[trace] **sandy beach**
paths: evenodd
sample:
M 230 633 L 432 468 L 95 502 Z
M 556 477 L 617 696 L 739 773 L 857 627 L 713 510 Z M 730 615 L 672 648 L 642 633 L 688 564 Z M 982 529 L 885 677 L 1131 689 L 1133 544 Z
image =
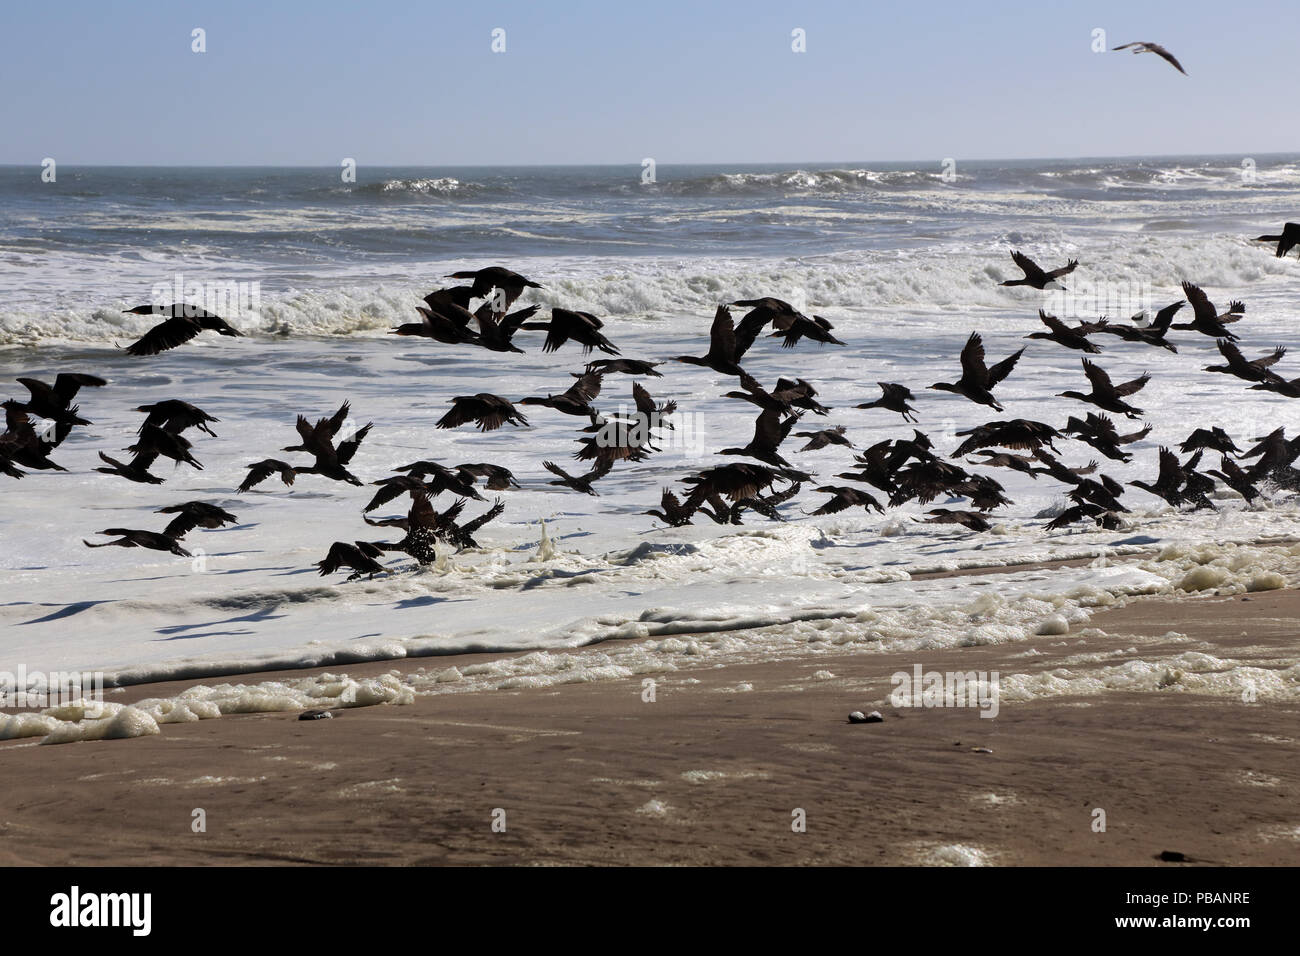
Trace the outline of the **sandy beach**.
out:
M 1300 593 L 1290 588 L 1245 595 L 1144 599 L 1095 613 L 1086 631 L 997 645 L 938 649 L 933 654 L 826 653 L 734 666 L 685 667 L 656 677 L 652 703 L 641 678 L 417 696 L 413 704 L 346 708 L 331 719 L 300 721 L 296 713 L 251 714 L 163 726 L 161 734 L 128 740 L 41 746 L 32 738 L 0 745 L 8 785 L 0 814 L 4 864 L 132 865 L 136 864 L 873 865 L 1160 865 L 1153 856 L 1172 849 L 1197 860 L 1232 865 L 1293 865 L 1300 861 L 1300 702 L 1233 699 L 1171 684 L 1158 692 L 1067 693 L 1020 703 L 1003 701 L 994 720 L 971 708 L 890 707 L 890 675 L 922 663 L 927 670 L 1041 674 L 1086 654 L 1117 654 L 1140 643 L 1145 658 L 1211 643 L 1220 655 L 1265 666 L 1293 645 Z M 360 664 L 346 671 L 356 677 L 471 667 L 501 654 Z M 128 687 L 108 699 L 122 703 L 181 692 L 185 684 Z M 883 723 L 849 724 L 846 714 L 883 701 Z M 304 673 L 244 675 L 243 682 L 302 677 Z M 205 832 L 191 829 L 197 807 L 205 811 Z M 1105 832 L 1094 830 L 1098 807 L 1105 812 Z M 794 832 L 800 809 L 807 829 Z

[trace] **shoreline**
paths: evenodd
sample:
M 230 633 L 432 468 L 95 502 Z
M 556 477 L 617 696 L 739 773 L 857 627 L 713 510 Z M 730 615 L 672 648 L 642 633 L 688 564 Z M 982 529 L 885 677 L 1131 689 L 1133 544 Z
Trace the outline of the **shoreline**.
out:
M 661 639 L 654 637 L 614 637 L 584 646 L 538 650 L 508 650 L 475 652 L 453 651 L 445 653 L 412 653 L 405 656 L 299 668 L 275 668 L 241 671 L 193 679 L 185 678 L 123 684 L 106 690 L 113 694 L 113 702 L 130 703 L 150 698 L 169 697 L 197 684 L 278 681 L 314 677 L 332 673 L 342 673 L 362 677 L 375 677 L 395 671 L 426 671 L 433 665 L 458 668 L 504 660 L 512 660 L 532 654 L 572 655 Z M 1081 567 L 1088 565 L 1090 558 L 1070 558 L 1053 561 L 1039 561 L 1017 564 L 980 566 L 950 570 L 921 572 L 911 576 L 913 580 L 945 579 L 959 577 L 980 577 L 997 574 Z M 726 632 L 711 631 L 675 634 L 679 639 L 692 639 Z M 1122 555 L 1126 560 L 1139 560 L 1154 551 Z M 766 627 L 740 629 L 760 631 L 783 628 L 788 624 L 774 624 Z
M 480 653 L 496 658 L 518 657 L 528 653 L 591 649 L 622 644 L 641 637 L 603 637 L 588 644 L 550 648 L 502 649 L 473 652 L 457 649 L 439 649 L 424 637 L 414 636 L 397 640 L 405 653 L 385 655 L 373 644 L 364 652 L 348 644 L 332 644 L 313 653 L 318 658 L 334 658 L 331 662 L 294 667 L 278 664 L 278 660 L 303 655 L 303 646 L 294 646 L 242 662 L 217 657 L 180 658 L 143 665 L 100 670 L 90 666 L 68 667 L 38 667 L 29 671 L 55 672 L 62 670 L 79 674 L 104 674 L 104 688 L 113 693 L 127 688 L 224 682 L 266 674 L 309 675 L 369 665 L 386 665 L 419 659 L 442 659 Z M 1084 545 L 1085 557 L 1000 561 L 1000 559 L 953 568 L 923 566 L 921 570 L 907 572 L 905 580 L 919 582 L 959 578 L 983 578 L 990 575 L 1012 575 L 1080 568 L 1100 558 L 1119 564 L 1153 558 L 1157 551 L 1127 546 L 1110 548 Z M 798 622 L 796 617 L 789 622 L 750 626 L 743 623 L 693 632 L 665 632 L 650 637 L 676 636 L 685 639 L 717 635 L 734 630 L 765 630 Z M 364 580 L 352 585 L 340 585 L 337 600 L 344 602 L 363 593 Z M 1268 540 L 1269 547 L 1300 539 Z M 173 671 L 173 675 L 157 676 L 160 672 Z M 356 587 L 356 593 L 348 594 L 347 587 Z
M 264 660 L 238 664 L 216 659 L 181 659 L 156 663 L 145 668 L 129 667 L 100 671 L 88 666 L 62 668 L 68 672 L 81 674 L 106 673 L 105 689 L 112 693 L 138 688 L 186 686 L 274 674 L 277 679 L 311 675 L 340 670 L 374 669 L 409 661 L 481 656 L 487 659 L 506 659 L 540 651 L 548 653 L 589 650 L 606 646 L 614 646 L 647 638 L 608 637 L 586 644 L 568 647 L 490 650 L 475 652 L 452 649 L 442 651 L 416 638 L 406 639 L 412 642 L 401 655 L 363 657 L 354 649 L 342 644 L 321 652 L 319 656 L 337 658 L 334 662 L 296 667 L 277 666 L 273 661 Z M 1119 564 L 1151 559 L 1157 551 L 1134 547 L 1110 548 L 1098 546 L 1095 555 L 1044 560 L 996 561 L 953 568 L 928 568 L 908 573 L 908 580 L 916 582 L 1050 571 L 1085 567 L 1100 558 Z M 687 639 L 725 633 L 729 630 L 761 630 L 790 625 L 786 622 L 760 626 L 745 626 L 660 635 Z M 147 669 L 180 671 L 180 676 L 137 677 L 132 674 Z M 1270 547 L 1299 540 L 1288 538 L 1267 541 Z M 138 700 L 151 695 L 129 692 L 129 699 Z M 296 648 L 288 648 L 281 655 L 292 656 Z M 33 668 L 54 673 L 60 668 Z M 36 711 L 41 708 L 27 707 L 15 711 Z
M 1287 589 L 1228 597 L 1147 598 L 1097 612 L 1084 632 L 924 653 L 831 653 L 765 662 L 693 667 L 655 676 L 655 701 L 645 702 L 643 675 L 550 686 L 417 696 L 411 704 L 356 707 L 325 720 L 299 721 L 296 712 L 246 714 L 165 726 L 160 736 L 44 748 L 30 738 L 0 745 L 12 785 L 4 817 L 6 864 L 418 864 L 1153 865 L 1163 849 L 1229 865 L 1286 865 L 1300 858 L 1300 699 L 1261 699 L 1255 703 L 1199 693 L 1117 691 L 1004 703 L 993 720 L 963 708 L 882 708 L 884 723 L 848 725 L 846 714 L 889 696 L 889 674 L 921 662 L 928 670 L 1054 670 L 1081 652 L 1112 652 L 1142 641 L 1144 655 L 1212 637 L 1221 651 L 1262 662 L 1295 640 L 1289 622 L 1300 615 L 1300 591 Z M 354 676 L 404 669 L 389 660 L 346 669 Z M 807 833 L 790 830 L 794 810 L 806 811 Z M 1091 830 L 1096 808 L 1107 811 L 1106 833 Z M 207 832 L 191 832 L 192 814 L 205 810 Z M 506 832 L 492 832 L 496 810 L 505 810 Z M 502 655 L 461 658 L 462 668 Z

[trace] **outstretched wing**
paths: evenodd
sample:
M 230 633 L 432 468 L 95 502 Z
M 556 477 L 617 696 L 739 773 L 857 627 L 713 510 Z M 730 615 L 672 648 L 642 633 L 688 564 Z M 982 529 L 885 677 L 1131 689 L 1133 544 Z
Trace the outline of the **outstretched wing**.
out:
M 1130 396 L 1141 390 L 1149 381 L 1151 377 L 1150 373 L 1145 373 L 1136 379 L 1115 386 L 1114 391 L 1117 396 L 1124 397 Z
M 1113 389 L 1111 379 L 1104 369 L 1087 359 L 1083 359 L 1082 363 L 1084 371 L 1091 385 L 1094 392 L 1101 394 L 1110 393 Z
M 540 305 L 533 305 L 504 316 L 498 324 L 507 337 L 512 336 L 521 326 L 523 322 L 529 319 L 540 310 Z
M 480 430 L 488 431 L 503 427 L 508 417 L 513 416 L 527 424 L 523 416 L 516 413 L 513 405 L 505 399 L 498 396 L 490 396 L 480 399 L 483 404 L 483 412 L 478 416 Z
M 107 384 L 106 379 L 83 373 L 59 373 L 56 378 L 53 391 L 65 405 L 74 398 L 80 387 L 85 386 L 99 387 Z
M 738 361 L 754 339 L 751 335 L 745 345 L 745 349 L 738 349 L 738 339 L 732 320 L 730 310 L 726 305 L 719 305 L 715 313 L 715 317 L 710 330 L 710 353 L 713 357 L 726 361 Z
M 1218 349 L 1231 366 L 1233 366 L 1246 363 L 1240 351 L 1231 341 L 1221 338 L 1215 341 Z
M 1185 300 L 1180 300 L 1158 311 L 1156 317 L 1152 320 L 1150 328 L 1158 334 L 1163 335 L 1168 331 L 1173 319 L 1177 312 L 1187 304 Z
M 905 402 L 915 399 L 909 388 L 897 383 L 892 383 L 878 382 L 877 384 L 882 390 L 882 394 L 885 399 L 900 402 Z
M 985 354 L 981 335 L 977 332 L 973 332 L 969 337 L 962 351 L 960 359 L 963 372 L 963 377 L 982 384 L 986 381 L 988 373 L 985 363 Z
M 653 416 L 657 410 L 655 402 L 649 392 L 640 383 L 634 382 L 632 390 L 634 403 L 639 413 L 645 416 Z
M 133 356 L 143 356 L 152 355 L 174 348 L 191 340 L 201 331 L 201 327 L 195 320 L 185 317 L 175 317 L 167 320 L 155 326 L 137 341 L 126 348 L 127 353 Z
M 1018 251 L 1013 251 L 1011 254 L 1012 259 L 1022 270 L 1025 274 L 1025 278 L 1032 280 L 1036 282 L 1043 281 L 1045 282 L 1048 277 L 1046 273 L 1029 257 Z
M 1159 470 L 1156 484 L 1160 487 L 1167 487 L 1175 490 L 1181 484 L 1183 477 L 1182 467 L 1173 451 L 1166 447 L 1161 447 L 1159 451 Z
M 553 308 L 548 328 L 548 333 L 542 349 L 547 353 L 556 351 L 570 338 L 577 326 L 583 322 L 581 315 L 561 308 Z
M 436 428 L 454 428 L 471 421 L 475 421 L 485 410 L 482 402 L 475 397 L 462 396 L 451 399 L 452 407 L 435 425 Z
M 194 513 L 182 511 L 166 526 L 163 533 L 169 537 L 178 539 L 183 537 L 198 526 L 201 521 L 200 517 Z
M 267 459 L 248 466 L 249 471 L 244 481 L 239 487 L 239 492 L 246 492 L 275 473 L 279 473 L 284 485 L 292 485 L 295 477 L 295 472 L 284 463 L 276 460 Z
M 469 522 L 461 526 L 461 533 L 471 536 L 483 526 L 497 517 L 504 512 L 505 506 L 501 499 L 497 497 L 491 509 Z
M 380 486 L 371 500 L 363 509 L 363 513 L 368 513 L 408 492 L 416 496 L 425 493 L 425 487 L 423 483 L 414 478 L 405 475 L 400 479 L 390 479 L 374 483 Z
M 1071 332 L 1060 319 L 1054 316 L 1049 315 L 1045 311 L 1040 309 L 1039 313 L 1041 322 L 1054 334 L 1068 336 Z
M 268 478 L 276 470 L 266 462 L 260 462 L 248 467 L 249 471 L 245 479 L 238 488 L 239 493 L 246 492 Z
M 1186 297 L 1193 307 L 1196 320 L 1212 321 L 1217 317 L 1215 309 L 1202 289 L 1189 281 L 1183 281 L 1182 287 Z
M 307 447 L 311 447 L 315 436 L 315 430 L 306 417 L 300 414 L 297 418 L 295 427 L 300 436 L 303 445 Z
M 1046 275 L 1049 279 L 1055 279 L 1069 274 L 1075 270 L 1079 264 L 1078 260 L 1070 259 L 1066 266 L 1047 272 Z
M 324 420 L 319 427 L 324 427 L 326 433 L 331 439 L 336 435 L 348 416 L 350 409 L 350 402 L 345 400 L 338 410 L 331 418 Z
M 601 372 L 589 372 L 582 375 L 563 393 L 565 397 L 584 404 L 588 404 L 598 396 L 602 386 L 603 377 Z
M 1008 376 L 1020 359 L 1026 349 L 1022 348 L 990 368 L 987 374 L 987 387 L 991 389 Z
M 337 462 L 344 465 L 348 464 L 372 427 L 374 423 L 369 423 L 357 430 L 351 438 L 339 444 L 336 451 Z
M 1160 56 L 1176 68 L 1182 75 L 1188 75 L 1173 54 L 1158 44 L 1150 44 L 1148 49 Z
M 1286 353 L 1286 347 L 1276 347 L 1272 353 L 1253 360 L 1249 364 L 1253 365 L 1261 369 L 1269 367 L 1279 361 Z
M 1230 304 L 1229 309 L 1223 314 L 1216 317 L 1221 323 L 1228 324 L 1238 322 L 1244 316 L 1246 309 L 1244 303 L 1238 300 L 1233 300 Z
M 782 442 L 789 428 L 783 428 L 780 419 L 780 409 L 770 408 L 762 411 L 756 420 L 752 443 L 754 447 L 774 451 Z M 792 415 L 791 422 L 795 419 Z
M 615 460 L 612 456 L 598 457 L 592 468 L 586 475 L 582 476 L 584 480 L 589 483 L 605 476 L 611 471 Z

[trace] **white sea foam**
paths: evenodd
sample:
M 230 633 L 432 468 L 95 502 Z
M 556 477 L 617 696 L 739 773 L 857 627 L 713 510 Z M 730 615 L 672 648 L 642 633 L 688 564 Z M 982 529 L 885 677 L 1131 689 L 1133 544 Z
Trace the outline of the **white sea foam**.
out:
M 617 261 L 570 258 L 520 261 L 517 266 L 547 279 L 543 290 L 531 290 L 520 302 L 585 310 L 604 316 L 659 320 L 684 313 L 707 317 L 721 300 L 773 295 L 850 325 L 855 316 L 874 324 L 886 309 L 1001 311 L 1021 300 L 1031 316 L 1042 296 L 998 288 L 997 281 L 1019 275 L 1006 253 L 1009 239 L 961 244 L 944 250 L 902 249 L 842 253 L 808 260 L 700 258 L 689 261 L 649 257 Z M 1178 283 L 1188 278 L 1208 289 L 1228 288 L 1233 297 L 1282 295 L 1292 270 L 1261 247 L 1235 235 L 1089 237 L 1086 233 L 1068 242 L 1064 231 L 1038 241 L 1036 254 L 1045 259 L 1076 257 L 1087 262 L 1075 282 L 1150 285 L 1158 307 L 1181 296 Z M 415 317 L 414 308 L 433 285 L 379 274 L 368 276 L 355 271 L 320 275 L 308 289 L 262 289 L 259 313 L 231 316 L 233 325 L 253 335 L 294 336 L 380 334 Z M 0 345 L 27 345 L 44 342 L 126 344 L 154 324 L 149 316 L 123 315 L 121 310 L 148 300 L 150 288 L 181 270 L 192 281 L 256 280 L 258 267 L 225 269 L 216 274 L 179 263 L 173 266 L 130 267 L 141 290 L 129 301 L 120 297 L 134 282 L 119 273 L 101 301 L 51 310 L 44 302 L 0 310 Z M 452 270 L 453 262 L 408 264 L 404 274 L 440 275 Z M 186 348 L 236 346 L 250 343 L 212 342 L 203 337 Z
M 983 848 L 972 844 L 916 844 L 907 848 L 908 862 L 931 866 L 974 867 L 991 865 L 991 854 Z

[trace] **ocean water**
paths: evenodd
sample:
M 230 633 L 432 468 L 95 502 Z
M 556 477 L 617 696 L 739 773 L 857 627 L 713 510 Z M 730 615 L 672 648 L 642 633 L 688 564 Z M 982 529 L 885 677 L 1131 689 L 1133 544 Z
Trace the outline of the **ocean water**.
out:
M 715 451 L 749 440 L 753 406 L 720 397 L 735 383 L 711 371 L 669 362 L 644 383 L 657 399 L 679 402 L 678 429 L 647 462 L 617 465 L 592 498 L 550 485 L 543 458 L 569 467 L 580 420 L 531 407 L 529 428 L 434 430 L 451 397 L 485 390 L 516 398 L 562 391 L 586 360 L 574 345 L 546 356 L 538 333 L 520 333 L 521 356 L 386 335 L 451 271 L 502 263 L 544 284 L 519 302 L 595 311 L 624 356 L 656 360 L 704 352 L 714 307 L 733 299 L 771 294 L 833 321 L 844 348 L 759 339 L 744 366 L 769 387 L 782 374 L 812 380 L 831 414 L 804 417 L 796 431 L 843 424 L 857 448 L 912 432 L 896 415 L 851 407 L 879 396 L 875 381 L 901 381 L 917 392 L 919 423 L 945 455 L 958 444 L 957 431 L 994 418 L 1028 417 L 1059 425 L 1091 408 L 1054 395 L 1084 385 L 1078 354 L 1032 339 L 1040 306 L 1078 320 L 1172 303 L 1184 279 L 1199 283 L 1216 303 L 1247 302 L 1238 330 L 1247 356 L 1297 342 L 1300 264 L 1248 239 L 1299 217 L 1300 155 L 1257 157 L 1252 171 L 1235 158 L 1195 157 L 958 164 L 949 182 L 941 165 L 815 164 L 796 167 L 660 167 L 646 184 L 641 167 L 366 169 L 344 184 L 337 169 L 58 168 L 56 183 L 42 183 L 39 168 L 0 167 L 0 374 L 6 397 L 26 398 L 15 378 L 86 370 L 110 381 L 77 397 L 88 419 L 52 457 L 69 470 L 0 480 L 0 669 L 99 669 L 121 682 L 475 650 L 533 650 L 520 668 L 487 676 L 529 684 L 673 670 L 685 655 L 779 656 L 818 642 L 896 648 L 1024 640 L 1053 613 L 1084 623 L 1089 608 L 1134 593 L 1275 586 L 1286 562 L 1256 545 L 1300 535 L 1300 511 L 1284 493 L 1250 507 L 1224 490 L 1216 513 L 1180 514 L 1133 488 L 1127 529 L 1044 531 L 1065 490 L 1051 481 L 975 466 L 1002 481 L 1015 504 L 998 511 L 987 535 L 916 523 L 921 506 L 811 518 L 823 497 L 812 488 L 853 467 L 848 448 L 799 453 L 795 437 L 781 451 L 817 479 L 784 509 L 790 521 L 665 529 L 643 513 L 696 469 L 726 462 Z M 501 494 L 508 510 L 478 535 L 482 547 L 423 569 L 394 553 L 391 575 L 355 582 L 319 577 L 313 567 L 334 541 L 395 539 L 360 518 L 372 491 L 302 475 L 292 490 L 270 481 L 240 496 L 244 466 L 295 442 L 294 417 L 329 415 L 347 399 L 356 424 L 375 423 L 352 467 L 367 482 L 416 459 L 506 464 L 524 487 Z M 1129 465 L 1101 461 L 1115 479 L 1153 478 L 1158 447 L 1180 443 L 1195 426 L 1222 425 L 1240 445 L 1281 425 L 1300 429 L 1300 404 L 1201 370 L 1219 357 L 1210 338 L 1182 332 L 1177 355 L 1100 336 L 1100 362 L 1118 382 L 1151 371 L 1152 383 L 1134 399 L 1154 427 Z M 189 432 L 204 470 L 155 465 L 166 484 L 148 487 L 94 472 L 100 450 L 119 458 L 139 423 L 138 404 L 183 397 L 219 417 L 215 438 Z M 228 297 L 220 310 L 247 338 L 201 337 L 159 357 L 133 359 L 119 350 L 153 323 L 121 311 L 172 291 Z M 137 549 L 85 548 L 102 527 L 163 528 L 159 507 L 197 498 L 238 515 L 238 526 L 188 536 L 194 560 Z M 923 387 L 955 376 L 961 344 L 980 329 L 992 362 L 1026 344 L 1023 361 L 999 389 L 1004 415 Z M 1066 295 L 997 286 L 1017 274 L 1009 249 L 1022 249 L 1047 269 L 1079 258 Z M 1016 571 L 1017 562 L 1157 551 L 1136 570 Z M 632 665 L 595 654 L 582 667 L 546 651 L 642 637 Z M 920 571 L 1009 564 L 991 578 L 912 579 Z M 598 407 L 631 406 L 631 378 L 607 376 Z M 1078 441 L 1058 445 L 1069 465 L 1099 457 Z M 1300 694 L 1294 660 L 1273 693 Z M 1300 372 L 1290 355 L 1277 368 L 1290 379 Z
M 1245 254 L 1240 238 L 1293 214 L 1300 169 L 1300 155 L 1255 157 L 1249 177 L 1237 158 L 1183 158 L 956 164 L 945 182 L 945 167 L 855 164 L 764 167 L 658 166 L 653 183 L 644 183 L 642 167 L 579 167 L 357 170 L 357 183 L 343 183 L 340 169 L 58 168 L 55 183 L 42 182 L 39 167 L 0 167 L 0 344 L 39 344 L 59 340 L 102 344 L 146 326 L 140 319 L 122 320 L 120 306 L 148 301 L 154 288 L 189 283 L 257 283 L 263 308 L 240 327 L 307 335 L 379 330 L 410 315 L 410 293 L 427 291 L 451 268 L 503 261 L 550 282 L 536 301 L 637 318 L 711 311 L 720 296 L 765 293 L 841 311 L 880 307 L 955 310 L 1004 307 L 1011 301 L 988 278 L 1008 273 L 1007 246 L 1022 246 L 1046 260 L 1069 254 L 1086 260 L 1093 279 L 1166 281 L 1184 272 L 1208 288 L 1242 286 L 1287 275 L 1284 266 Z

